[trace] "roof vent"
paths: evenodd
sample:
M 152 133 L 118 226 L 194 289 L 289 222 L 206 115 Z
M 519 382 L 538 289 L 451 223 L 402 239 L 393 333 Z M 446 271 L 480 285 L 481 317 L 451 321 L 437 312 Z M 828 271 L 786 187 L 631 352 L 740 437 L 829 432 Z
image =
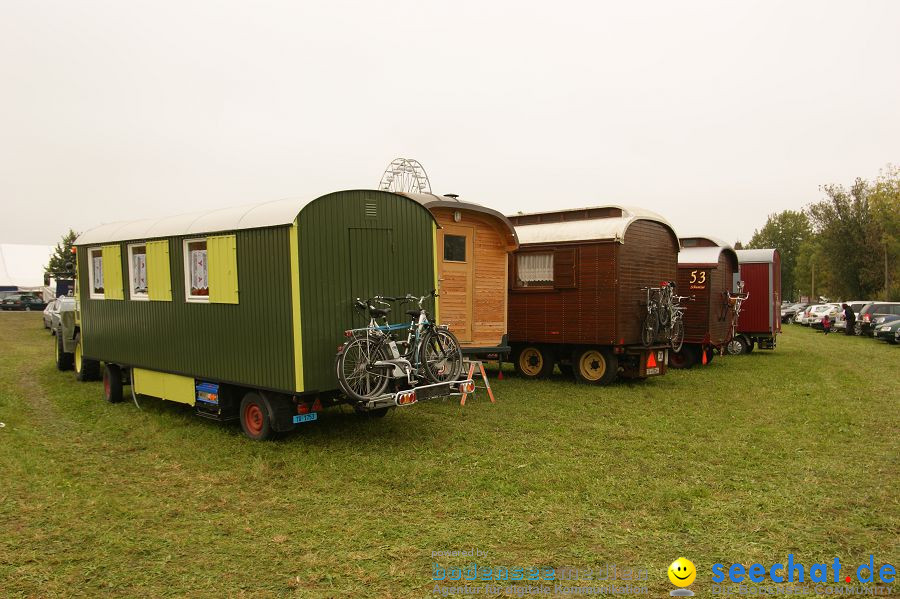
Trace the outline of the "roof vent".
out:
M 377 206 L 376 202 L 372 201 L 366 201 L 364 207 L 364 213 L 366 218 L 377 218 Z
M 456 200 L 459 198 L 459 194 L 447 193 L 449 194 L 444 194 L 443 193 L 444 197 L 450 198 Z

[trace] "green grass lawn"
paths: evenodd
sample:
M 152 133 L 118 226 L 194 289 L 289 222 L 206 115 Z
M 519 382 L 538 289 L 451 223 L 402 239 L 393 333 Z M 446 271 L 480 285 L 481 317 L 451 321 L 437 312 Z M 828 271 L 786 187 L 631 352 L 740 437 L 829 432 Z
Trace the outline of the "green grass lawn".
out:
M 251 442 L 236 427 L 198 419 L 184 406 L 152 400 L 111 405 L 101 401 L 101 383 L 80 383 L 54 368 L 52 339 L 41 326 L 40 314 L 0 314 L 0 515 L 0 596 L 381 597 L 423 597 L 432 593 L 432 565 L 595 568 L 608 564 L 649 571 L 651 595 L 668 593 L 667 565 L 682 554 L 700 570 L 692 589 L 708 596 L 712 563 L 780 563 L 792 552 L 804 564 L 838 556 L 844 563 L 900 562 L 899 348 L 869 339 L 820 334 L 790 325 L 774 351 L 715 360 L 710 366 L 641 382 L 592 389 L 557 378 L 547 381 L 495 380 L 496 405 L 480 396 L 463 407 L 450 400 L 415 405 L 378 420 L 360 419 L 348 411 L 330 410 L 295 434 L 275 442 Z M 465 549 L 486 551 L 484 558 L 432 558 L 431 551 Z

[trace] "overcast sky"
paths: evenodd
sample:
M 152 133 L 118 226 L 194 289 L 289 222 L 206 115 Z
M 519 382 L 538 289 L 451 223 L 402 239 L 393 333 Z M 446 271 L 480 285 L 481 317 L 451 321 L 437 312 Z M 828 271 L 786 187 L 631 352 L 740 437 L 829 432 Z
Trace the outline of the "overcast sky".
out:
M 470 1 L 316 2 L 0 0 L 0 242 L 53 243 L 70 226 L 80 231 L 100 223 L 377 185 L 384 167 L 396 156 L 414 157 L 425 165 L 436 193 L 454 193 L 508 213 L 611 203 L 633 204 L 658 211 L 674 223 L 680 234 L 703 233 L 745 242 L 771 211 L 801 207 L 819 197 L 818 184 L 874 177 L 886 163 L 900 161 L 900 2 L 886 1 L 532 2 Z

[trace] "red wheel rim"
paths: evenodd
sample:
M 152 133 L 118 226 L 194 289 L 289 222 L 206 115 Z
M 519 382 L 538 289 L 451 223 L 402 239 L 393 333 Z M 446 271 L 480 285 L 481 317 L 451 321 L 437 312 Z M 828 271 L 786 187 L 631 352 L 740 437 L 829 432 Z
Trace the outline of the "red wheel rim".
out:
M 247 405 L 244 411 L 244 421 L 247 431 L 254 435 L 258 435 L 262 431 L 263 427 L 264 419 L 262 411 L 258 405 L 252 403 Z

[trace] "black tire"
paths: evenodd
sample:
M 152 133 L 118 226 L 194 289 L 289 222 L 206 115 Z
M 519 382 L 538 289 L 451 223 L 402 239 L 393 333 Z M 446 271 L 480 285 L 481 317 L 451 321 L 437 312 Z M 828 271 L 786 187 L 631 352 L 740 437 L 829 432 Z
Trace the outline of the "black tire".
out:
M 683 345 L 684 337 L 684 324 L 682 320 L 678 319 L 673 324 L 671 329 L 670 344 L 673 351 L 680 351 Z
M 427 380 L 431 383 L 444 383 L 458 380 L 463 369 L 463 359 L 460 344 L 454 334 L 447 329 L 440 328 L 428 330 L 419 346 L 419 355 L 418 359 Z
M 75 339 L 76 349 L 74 357 L 74 367 L 76 379 L 82 382 L 95 381 L 100 379 L 100 362 L 83 357 L 82 350 L 83 352 L 79 333 Z
M 74 354 L 65 352 L 62 335 L 58 335 L 55 341 L 55 354 L 56 366 L 58 370 L 63 371 L 71 370 L 73 368 Z
M 608 385 L 616 379 L 618 371 L 618 361 L 616 355 L 607 348 L 600 348 L 591 347 L 573 351 L 573 364 L 576 381 L 583 384 L 600 385 Z
M 106 364 L 103 373 L 103 395 L 105 400 L 110 403 L 120 403 L 123 399 L 123 393 L 122 372 L 119 366 L 115 364 Z
M 641 334 L 641 340 L 644 346 L 647 347 L 651 345 L 656 339 L 659 329 L 659 321 L 658 316 L 655 310 L 651 310 L 646 315 L 642 323 Z
M 244 434 L 251 439 L 256 440 L 266 440 L 274 437 L 274 431 L 272 427 L 270 407 L 264 397 L 255 392 L 248 392 L 243 398 L 240 405 L 239 418 Z
M 528 379 L 548 378 L 552 375 L 554 366 L 554 357 L 551 351 L 545 346 L 531 345 L 525 345 L 517 348 L 514 354 L 513 359 L 514 366 L 517 374 L 523 378 Z
M 690 369 L 699 361 L 700 353 L 700 348 L 695 345 L 683 345 L 680 351 L 676 352 L 672 351 L 669 355 L 669 366 L 676 369 Z
M 30 306 L 26 306 L 23 311 L 30 312 L 32 311 Z
M 856 322 L 853 327 L 854 335 L 859 336 L 863 335 L 862 334 L 862 325 L 860 322 Z
M 746 348 L 745 353 L 749 354 L 750 353 L 755 349 L 755 342 L 751 339 L 747 339 L 747 344 Z
M 734 356 L 748 353 L 747 347 L 749 343 L 747 339 L 741 335 L 733 338 L 726 346 L 726 350 L 728 354 Z
M 336 359 L 335 366 L 337 379 L 342 390 L 350 398 L 357 401 L 367 401 L 378 397 L 383 394 L 390 380 L 390 372 L 386 369 L 381 372 L 385 374 L 378 374 L 366 369 L 366 364 L 388 359 L 384 345 L 376 345 L 376 341 L 363 337 L 355 337 L 346 342 Z M 361 372 L 361 367 L 366 372 Z

